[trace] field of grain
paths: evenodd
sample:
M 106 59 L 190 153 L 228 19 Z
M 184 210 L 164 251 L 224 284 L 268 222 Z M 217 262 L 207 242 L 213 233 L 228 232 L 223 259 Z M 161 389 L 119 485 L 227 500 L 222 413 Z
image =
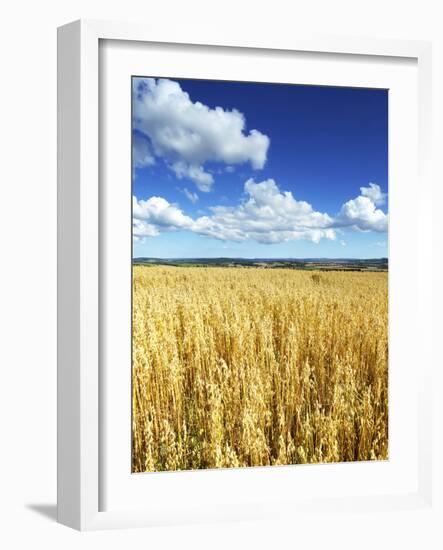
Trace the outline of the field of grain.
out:
M 133 472 L 387 459 L 388 454 L 388 316 L 387 273 L 315 272 L 284 269 L 135 266 L 133 270 L 133 431 L 132 462 Z

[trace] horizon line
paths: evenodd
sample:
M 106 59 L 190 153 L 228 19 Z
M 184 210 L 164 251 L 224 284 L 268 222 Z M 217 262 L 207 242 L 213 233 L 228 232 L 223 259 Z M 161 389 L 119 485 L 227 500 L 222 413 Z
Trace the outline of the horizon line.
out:
M 352 257 L 338 256 L 334 257 L 324 256 L 284 257 L 258 257 L 236 256 L 170 256 L 166 257 L 154 256 L 137 256 L 132 258 L 133 260 L 142 259 L 158 259 L 162 260 L 193 259 L 209 259 L 252 260 L 289 260 L 293 261 L 302 260 L 376 260 L 388 260 L 388 256 L 370 257 Z

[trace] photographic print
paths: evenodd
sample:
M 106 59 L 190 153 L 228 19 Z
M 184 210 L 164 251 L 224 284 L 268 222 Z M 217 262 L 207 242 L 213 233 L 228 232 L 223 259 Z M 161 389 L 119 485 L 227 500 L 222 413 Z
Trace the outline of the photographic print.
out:
M 186 79 L 163 76 L 133 76 L 132 88 L 132 473 L 381 460 L 388 459 L 388 90 L 379 89 Z

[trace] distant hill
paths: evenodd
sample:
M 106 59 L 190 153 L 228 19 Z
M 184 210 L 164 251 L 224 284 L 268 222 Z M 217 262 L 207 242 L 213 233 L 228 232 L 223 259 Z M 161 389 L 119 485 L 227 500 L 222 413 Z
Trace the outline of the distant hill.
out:
M 338 258 L 281 258 L 277 259 L 261 258 L 248 259 L 244 258 L 176 258 L 166 259 L 146 257 L 133 258 L 133 265 L 165 265 L 170 266 L 231 267 L 253 267 L 266 269 L 281 268 L 312 270 L 359 271 L 388 271 L 388 258 L 360 259 Z

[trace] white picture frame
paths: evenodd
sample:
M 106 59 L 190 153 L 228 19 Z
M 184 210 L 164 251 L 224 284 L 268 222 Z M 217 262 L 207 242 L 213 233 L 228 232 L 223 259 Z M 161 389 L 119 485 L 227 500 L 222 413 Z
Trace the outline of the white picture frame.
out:
M 432 324 L 432 294 L 426 284 L 426 268 L 418 268 L 417 313 L 421 328 L 419 340 L 424 352 L 415 390 L 418 405 L 416 414 L 417 436 L 416 484 L 404 491 L 395 491 L 385 494 L 358 494 L 317 496 L 294 503 L 282 492 L 280 502 L 277 497 L 249 498 L 248 507 L 235 504 L 235 497 L 219 505 L 205 501 L 188 508 L 184 505 L 133 507 L 124 502 L 108 510 L 102 510 L 100 485 L 103 481 L 103 422 L 104 407 L 101 403 L 100 303 L 105 295 L 101 288 L 103 252 L 100 237 L 100 214 L 104 208 L 99 184 L 99 172 L 101 151 L 99 117 L 100 41 L 124 41 L 129 44 L 142 43 L 195 45 L 210 57 L 210 47 L 228 48 L 229 52 L 270 51 L 277 55 L 293 52 L 374 58 L 412 59 L 417 65 L 418 93 L 418 190 L 421 214 L 419 218 L 420 266 L 431 265 L 432 247 L 425 244 L 425 235 L 431 231 L 432 221 L 425 213 L 432 198 L 432 183 L 430 175 L 431 105 L 431 47 L 429 43 L 417 42 L 305 36 L 271 38 L 241 37 L 226 40 L 222 37 L 186 36 L 186 30 L 169 36 L 142 25 L 99 21 L 78 21 L 60 28 L 58 36 L 58 282 L 58 519 L 60 523 L 83 530 L 292 515 L 295 509 L 320 510 L 333 506 L 345 514 L 357 508 L 363 511 L 410 509 L 432 509 L 433 496 L 431 419 L 432 415 Z M 226 472 L 220 471 L 215 474 L 221 484 Z M 196 473 L 178 473 L 183 481 Z M 162 478 L 157 475 L 156 484 L 161 490 Z M 324 479 L 329 473 L 325 468 L 321 474 Z M 184 482 L 191 486 L 195 477 Z M 238 480 L 243 471 L 237 470 L 236 474 Z

